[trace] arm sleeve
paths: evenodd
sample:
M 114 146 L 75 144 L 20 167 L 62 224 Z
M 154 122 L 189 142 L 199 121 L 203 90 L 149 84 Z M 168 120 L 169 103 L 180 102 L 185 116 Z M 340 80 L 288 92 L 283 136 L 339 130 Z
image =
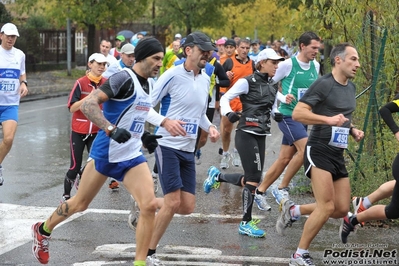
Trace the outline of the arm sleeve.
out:
M 395 134 L 399 131 L 399 127 L 398 126 L 394 120 L 393 116 L 392 118 L 392 113 L 394 113 L 399 112 L 399 101 L 398 99 L 394 99 L 393 101 L 388 103 L 382 107 L 380 108 L 379 112 L 381 116 L 384 121 L 388 126 L 393 133 L 394 134 Z
M 221 97 L 220 101 L 221 113 L 222 115 L 226 115 L 227 113 L 232 112 L 232 110 L 230 106 L 230 101 L 235 98 L 242 94 L 247 94 L 249 89 L 249 85 L 247 80 L 242 78 L 241 78 Z
M 278 68 L 277 68 L 275 76 L 272 78 L 275 82 L 279 82 L 280 81 L 289 75 L 292 69 L 292 60 L 290 59 L 288 59 L 278 64 Z
M 227 71 L 231 71 L 233 67 L 233 62 L 231 58 L 230 58 L 226 59 L 226 60 L 223 65 L 224 70 L 227 72 Z
M 219 86 L 224 87 L 229 87 L 230 85 L 230 81 L 228 77 L 227 76 L 226 72 L 220 63 L 216 62 L 215 63 L 215 74 L 218 78 L 219 83 L 218 84 Z
M 209 132 L 209 128 L 212 124 L 208 118 L 206 114 L 207 113 L 203 113 L 203 114 L 200 121 L 199 125 L 204 131 Z

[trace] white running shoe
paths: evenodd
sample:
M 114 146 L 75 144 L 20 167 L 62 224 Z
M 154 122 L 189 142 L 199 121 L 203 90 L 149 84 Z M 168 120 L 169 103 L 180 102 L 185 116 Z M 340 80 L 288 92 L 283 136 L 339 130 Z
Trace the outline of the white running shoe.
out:
M 242 166 L 241 165 L 241 160 L 239 154 L 237 150 L 235 150 L 232 155 L 232 162 L 233 166 L 238 167 Z
M 266 196 L 267 198 L 266 193 L 260 194 L 255 193 L 254 200 L 258 207 L 258 209 L 265 211 L 269 211 L 271 210 L 271 206 L 267 203 Z
M 153 170 L 152 172 L 152 176 L 154 184 L 154 192 L 157 193 L 159 189 L 159 174 L 154 172 Z
M 131 206 L 131 210 L 128 217 L 128 224 L 129 228 L 135 231 L 137 226 L 138 221 L 140 212 L 138 205 L 133 196 L 131 195 L 132 202 Z
M 164 266 L 164 264 L 157 258 L 156 253 L 152 254 L 151 256 L 147 256 L 146 261 L 146 265 L 149 266 Z
M 4 182 L 3 173 L 3 168 L 0 164 L 0 186 L 2 186 Z
M 231 153 L 227 153 L 223 155 L 222 154 L 222 159 L 220 164 L 220 168 L 222 169 L 226 169 L 229 168 L 230 154 Z

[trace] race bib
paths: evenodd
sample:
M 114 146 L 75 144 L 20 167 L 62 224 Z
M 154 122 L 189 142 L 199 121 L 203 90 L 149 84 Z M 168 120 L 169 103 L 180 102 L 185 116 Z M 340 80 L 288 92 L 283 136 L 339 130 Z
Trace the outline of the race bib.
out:
M 198 119 L 186 118 L 180 118 L 179 120 L 184 122 L 187 123 L 182 125 L 182 126 L 185 130 L 187 134 L 186 137 L 190 138 L 195 139 L 197 138 L 198 128 Z
M 340 148 L 347 148 L 348 144 L 349 130 L 349 128 L 337 127 L 333 126 L 332 128 L 332 132 L 330 142 L 328 143 L 331 147 L 332 146 Z
M 2 83 L 1 81 L 0 87 L 0 91 L 5 92 L 13 92 L 17 89 L 16 88 L 15 82 L 3 81 Z
M 297 94 L 298 100 L 297 98 L 298 102 L 303 96 L 308 89 L 309 88 L 298 88 L 298 96 Z
M 132 137 L 136 138 L 141 139 L 141 136 L 144 131 L 145 125 L 145 121 L 144 119 L 140 117 L 135 117 L 130 128 L 130 130 L 132 133 Z

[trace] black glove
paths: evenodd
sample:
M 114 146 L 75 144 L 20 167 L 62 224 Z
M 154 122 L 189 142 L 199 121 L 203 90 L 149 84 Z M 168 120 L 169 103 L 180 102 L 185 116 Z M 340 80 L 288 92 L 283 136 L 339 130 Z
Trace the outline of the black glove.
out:
M 272 115 L 273 119 L 277 122 L 279 122 L 283 121 L 283 114 L 282 114 L 278 112 L 277 112 L 273 114 Z
M 116 127 L 115 128 L 110 134 L 110 138 L 111 138 L 117 142 L 119 143 L 123 143 L 127 141 L 131 138 L 131 133 L 125 129 L 124 128 L 120 128 Z
M 240 118 L 241 113 L 235 112 L 230 112 L 226 114 L 226 115 L 231 123 L 233 123 L 237 122 Z
M 143 145 L 147 149 L 150 154 L 153 153 L 158 145 L 157 139 L 162 138 L 162 136 L 160 135 L 154 135 L 147 131 L 145 131 L 141 138 Z

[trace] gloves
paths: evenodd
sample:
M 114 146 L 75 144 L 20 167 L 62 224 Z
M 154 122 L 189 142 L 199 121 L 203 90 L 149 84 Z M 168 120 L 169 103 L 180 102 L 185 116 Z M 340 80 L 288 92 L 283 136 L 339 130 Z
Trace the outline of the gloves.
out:
M 154 135 L 147 131 L 145 131 L 141 138 L 143 145 L 147 149 L 150 154 L 153 153 L 158 145 L 157 139 L 162 138 L 162 136 L 160 135 Z
M 227 113 L 226 115 L 231 123 L 233 123 L 237 122 L 240 118 L 241 113 L 231 112 Z
M 272 113 L 272 115 L 273 119 L 277 122 L 281 122 L 283 119 L 283 114 L 282 114 L 278 112 L 274 113 Z
M 114 127 L 116 128 L 111 132 L 109 136 L 114 140 L 119 143 L 123 143 L 129 140 L 131 136 L 131 133 L 125 129 L 123 128 Z

